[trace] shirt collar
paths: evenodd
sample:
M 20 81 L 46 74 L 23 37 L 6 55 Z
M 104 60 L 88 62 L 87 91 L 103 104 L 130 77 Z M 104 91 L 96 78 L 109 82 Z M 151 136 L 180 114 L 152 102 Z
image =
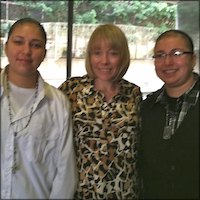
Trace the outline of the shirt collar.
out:
M 8 64 L 6 67 L 1 70 L 1 79 L 0 83 L 1 89 L 1 97 L 3 94 L 8 95 L 8 91 L 6 86 L 7 84 L 7 72 Z M 40 96 L 44 96 L 45 94 L 48 95 L 49 93 L 47 87 L 43 87 L 45 86 L 45 83 L 38 70 L 38 90 L 40 94 Z
M 184 101 L 192 105 L 195 105 L 197 103 L 199 96 L 199 75 L 197 73 L 193 73 L 194 75 L 195 82 L 188 90 L 184 95 Z M 164 104 L 166 103 L 166 92 L 164 86 L 161 88 L 161 92 L 156 99 L 155 103 L 161 102 L 159 103 Z
M 83 90 L 85 91 L 83 91 L 86 95 L 91 94 L 95 94 L 93 93 L 97 92 L 94 87 L 94 79 L 91 78 L 87 75 L 85 75 L 81 80 L 81 84 L 82 82 L 85 86 Z M 125 96 L 126 92 L 124 92 L 124 90 L 126 88 L 123 87 L 124 79 L 121 79 L 119 82 L 120 87 L 120 91 L 119 93 L 121 97 L 124 93 Z

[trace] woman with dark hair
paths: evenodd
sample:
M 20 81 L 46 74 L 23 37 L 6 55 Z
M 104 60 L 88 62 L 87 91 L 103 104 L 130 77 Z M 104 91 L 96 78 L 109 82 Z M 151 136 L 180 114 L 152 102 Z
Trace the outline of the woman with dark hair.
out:
M 1 72 L 1 199 L 69 199 L 73 198 L 76 185 L 76 176 L 75 157 L 74 153 L 70 106 L 68 100 L 62 92 L 46 83 L 42 78 L 38 70 L 37 70 L 46 55 L 46 34 L 41 24 L 36 20 L 29 18 L 24 18 L 17 21 L 11 26 L 5 46 L 5 52 L 8 58 L 9 63 Z
M 149 95 L 141 104 L 141 115 L 142 121 L 141 125 L 142 129 L 141 136 L 141 154 L 139 157 L 141 160 L 141 174 L 143 177 L 143 199 L 199 199 L 199 111 L 199 75 L 193 72 L 196 62 L 196 56 L 194 52 L 192 40 L 188 34 L 180 30 L 168 30 L 160 35 L 156 41 L 154 49 L 154 59 L 155 69 L 158 76 L 164 83 L 161 89 Z

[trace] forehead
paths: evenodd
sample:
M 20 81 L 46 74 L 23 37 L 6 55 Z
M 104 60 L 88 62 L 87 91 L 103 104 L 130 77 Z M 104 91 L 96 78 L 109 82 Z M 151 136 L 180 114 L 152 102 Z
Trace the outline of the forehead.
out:
M 163 49 L 163 50 L 168 49 L 174 49 L 178 48 L 183 49 L 187 48 L 187 42 L 185 38 L 181 36 L 177 35 L 169 35 L 171 36 L 166 36 L 162 38 L 158 41 L 157 42 L 155 46 L 155 48 L 156 50 Z
M 11 34 L 11 36 L 18 35 L 18 36 L 27 37 L 36 37 L 42 40 L 43 36 L 42 38 L 42 33 L 39 27 L 37 27 L 39 26 L 33 23 L 20 23 L 22 24 L 17 24 L 14 28 Z
M 95 38 L 91 44 L 92 47 L 95 48 L 101 47 L 104 46 L 110 46 L 111 44 L 111 43 L 108 39 L 100 38 Z
M 97 38 L 91 42 L 90 48 L 93 49 L 113 49 L 118 50 L 119 48 L 119 44 L 114 41 L 110 39 L 102 38 L 98 38 L 97 40 Z

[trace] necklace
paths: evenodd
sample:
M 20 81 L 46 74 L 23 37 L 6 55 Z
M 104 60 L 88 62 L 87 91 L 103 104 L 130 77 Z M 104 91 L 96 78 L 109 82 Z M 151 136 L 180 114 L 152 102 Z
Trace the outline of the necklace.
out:
M 168 140 L 166 139 L 170 139 L 173 134 L 174 136 L 174 133 L 177 127 L 178 119 L 179 113 L 180 115 L 181 108 L 183 101 L 183 96 L 178 98 L 177 99 L 168 97 L 168 102 L 166 106 L 166 123 L 164 129 L 163 135 L 163 139 Z
M 37 80 L 35 90 L 33 103 L 30 109 L 30 111 L 27 122 L 25 124 L 22 128 L 18 130 L 14 130 L 14 143 L 13 143 L 14 145 L 13 150 L 14 148 L 13 156 L 13 160 L 12 171 L 13 175 L 19 167 L 17 163 L 17 142 L 16 140 L 17 134 L 27 128 L 31 120 L 33 113 L 34 104 L 35 104 L 38 94 L 38 82 Z M 15 122 L 13 122 L 13 116 L 11 107 L 11 103 L 9 91 L 9 87 L 8 76 L 7 79 L 7 85 L 8 97 L 7 95 L 8 103 L 8 107 L 10 123 L 10 126 L 14 127 L 12 128 L 14 129 Z

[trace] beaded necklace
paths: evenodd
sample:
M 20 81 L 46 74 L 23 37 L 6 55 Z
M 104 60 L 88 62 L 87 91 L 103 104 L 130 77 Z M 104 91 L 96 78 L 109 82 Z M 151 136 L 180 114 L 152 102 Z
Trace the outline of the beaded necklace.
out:
M 37 98 L 38 94 L 38 82 L 37 80 L 35 90 L 33 103 L 30 109 L 30 112 L 27 122 L 24 127 L 23 127 L 19 130 L 14 130 L 14 143 L 14 147 L 13 148 L 14 150 L 12 171 L 13 175 L 19 168 L 19 167 L 17 163 L 17 142 L 16 140 L 17 134 L 27 128 L 31 120 L 33 113 L 33 108 Z M 14 129 L 14 126 L 15 122 L 13 122 L 13 116 L 11 108 L 11 103 L 9 91 L 10 88 L 9 87 L 8 76 L 7 79 L 7 89 L 8 93 L 7 97 L 8 101 L 8 107 L 10 123 L 10 127 L 11 125 L 13 128 Z

